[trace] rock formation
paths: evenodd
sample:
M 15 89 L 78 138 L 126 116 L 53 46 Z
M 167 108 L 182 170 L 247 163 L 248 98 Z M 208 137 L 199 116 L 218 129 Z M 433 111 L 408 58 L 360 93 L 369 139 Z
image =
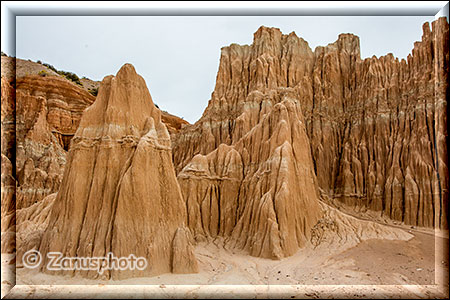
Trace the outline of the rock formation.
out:
M 113 270 L 103 273 L 104 277 L 118 279 L 134 276 L 148 276 L 172 271 L 180 273 L 197 271 L 197 264 L 191 248 L 189 230 L 185 228 L 186 218 L 186 209 L 172 163 L 170 137 L 165 125 L 161 121 L 160 112 L 154 105 L 143 78 L 139 76 L 131 65 L 125 64 L 116 75 L 103 78 L 96 101 L 84 112 L 77 130 L 72 140 L 62 183 L 52 208 L 49 224 L 42 237 L 39 249 L 43 256 L 49 252 L 60 252 L 67 257 L 104 257 L 111 251 L 115 257 L 127 257 L 132 254 L 146 258 L 149 266 L 143 271 L 131 270 Z M 99 275 L 96 271 L 81 271 L 82 276 L 95 277 Z
M 178 177 L 188 209 L 189 226 L 197 239 L 222 236 L 228 240 L 227 246 L 246 250 L 250 255 L 277 259 L 292 255 L 309 241 L 311 229 L 322 215 L 310 148 L 300 101 L 302 96 L 299 90 L 278 84 L 285 78 L 280 78 L 280 60 L 275 60 L 269 53 L 283 53 L 283 42 L 295 48 L 299 55 L 307 55 L 303 48 L 307 44 L 295 38 L 295 44 L 278 30 L 261 27 L 257 32 L 252 46 L 233 45 L 223 48 L 215 90 L 206 111 L 198 122 L 181 130 L 174 140 L 174 160 L 179 172 Z
M 66 153 L 70 140 L 77 128 L 83 110 L 93 102 L 96 98 L 78 86 L 49 70 L 48 76 L 28 75 L 47 68 L 39 64 L 18 59 L 16 65 L 16 57 L 2 57 L 2 153 L 2 252 L 14 252 L 15 208 L 22 209 L 40 201 L 50 194 L 58 191 L 64 169 Z
M 17 261 L 20 267 L 22 263 L 22 256 L 25 251 L 22 250 L 27 249 L 36 249 L 39 247 L 42 236 L 48 225 L 51 210 L 53 206 L 56 196 L 56 192 L 47 196 L 40 201 L 28 207 L 16 210 L 17 226 L 16 239 L 18 247 L 17 256 Z
M 255 33 L 252 46 L 240 46 L 236 44 L 223 48 L 214 92 L 202 117 L 194 125 L 186 127 L 173 137 L 173 159 L 184 194 L 193 197 L 192 182 L 199 181 L 192 172 L 192 179 L 187 178 L 190 170 L 201 171 L 208 176 L 220 176 L 206 171 L 205 166 L 215 160 L 221 144 L 237 148 L 242 139 L 254 134 L 258 124 L 284 99 L 276 95 L 282 91 L 289 93 L 303 115 L 315 172 L 321 194 L 355 208 L 379 211 L 385 216 L 412 225 L 447 228 L 448 186 L 446 117 L 448 85 L 448 23 L 444 17 L 433 22 L 431 31 L 428 22 L 424 24 L 422 41 L 415 43 L 412 53 L 407 60 L 400 61 L 390 54 L 379 58 L 374 57 L 360 60 L 359 37 L 349 34 L 341 34 L 336 42 L 312 51 L 304 40 L 293 33 L 284 36 L 278 29 L 262 27 Z M 264 147 L 267 137 L 278 130 L 275 122 L 263 128 L 270 133 L 253 141 L 255 147 Z M 229 185 L 231 198 L 236 198 L 236 186 Z M 199 200 L 206 194 L 205 187 L 197 190 Z M 244 172 L 236 181 L 246 176 L 248 168 L 242 163 Z M 305 164 L 306 160 L 294 160 L 298 164 Z M 227 222 L 236 222 L 235 216 Z M 220 222 L 216 227 L 227 226 Z M 230 159 L 239 156 L 230 154 Z M 218 189 L 209 189 L 215 194 Z M 237 212 L 237 220 L 242 216 Z M 221 193 L 222 198 L 229 195 Z

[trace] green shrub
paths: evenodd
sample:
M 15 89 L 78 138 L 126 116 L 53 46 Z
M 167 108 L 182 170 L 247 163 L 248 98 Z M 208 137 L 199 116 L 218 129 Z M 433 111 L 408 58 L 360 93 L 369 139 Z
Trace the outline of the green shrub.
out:
M 58 72 L 56 68 L 53 66 L 47 63 L 44 63 L 42 64 L 51 70 L 57 73 Z
M 60 70 L 56 72 L 63 76 L 67 79 L 81 86 L 82 86 L 82 83 L 80 82 L 80 78 L 74 73 Z
M 89 93 L 91 93 L 93 96 L 97 96 L 98 94 L 98 88 L 89 89 L 91 88 L 88 89 Z
M 40 61 L 37 62 L 40 63 L 44 66 L 58 74 L 75 83 L 80 86 L 84 86 L 83 85 L 81 82 L 79 77 L 74 73 L 61 70 L 57 70 L 54 66 L 47 63 L 43 63 Z
M 48 74 L 46 71 L 42 70 L 38 72 L 38 76 L 39 75 L 43 77 L 47 76 Z

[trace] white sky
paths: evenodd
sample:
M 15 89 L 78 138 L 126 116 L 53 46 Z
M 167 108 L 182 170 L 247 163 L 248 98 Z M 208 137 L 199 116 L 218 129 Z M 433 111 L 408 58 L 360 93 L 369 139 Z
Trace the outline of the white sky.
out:
M 72 16 L 58 17 L 17 16 L 16 21 L 16 57 L 35 61 L 40 60 L 54 65 L 57 69 L 74 72 L 80 77 L 84 76 L 99 81 L 106 75 L 115 74 L 124 63 L 132 63 L 140 75 L 144 77 L 154 102 L 162 109 L 181 117 L 192 123 L 199 119 L 205 108 L 213 90 L 220 57 L 220 48 L 232 43 L 252 44 L 253 34 L 261 25 L 280 28 L 285 35 L 293 31 L 308 42 L 313 51 L 316 46 L 326 45 L 335 41 L 340 33 L 352 33 L 359 36 L 362 58 L 384 55 L 391 52 L 397 57 L 404 58 L 411 52 L 414 42 L 420 40 L 422 35 L 422 24 L 427 21 L 431 23 L 435 18 L 431 16 L 359 17 L 318 17 L 306 16 L 290 17 L 286 16 L 270 17 L 224 16 L 157 16 L 139 17 L 135 16 L 123 17 L 76 17 Z

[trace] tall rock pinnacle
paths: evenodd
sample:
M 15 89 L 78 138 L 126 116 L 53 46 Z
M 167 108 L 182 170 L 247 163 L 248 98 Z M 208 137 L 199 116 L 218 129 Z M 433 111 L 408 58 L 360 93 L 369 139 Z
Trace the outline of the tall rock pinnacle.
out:
M 311 72 L 313 54 L 306 42 L 293 35 L 285 36 L 277 29 L 262 27 L 254 34 L 254 43 L 250 46 L 233 45 L 223 48 L 216 85 L 212 98 L 201 119 L 195 124 L 181 130 L 174 140 L 174 161 L 178 171 L 178 177 L 188 209 L 188 224 L 197 240 L 219 236 L 225 237 L 228 246 L 244 250 L 254 256 L 277 259 L 292 255 L 309 241 L 311 229 L 323 215 L 319 203 L 319 196 L 301 102 L 301 92 L 287 86 L 289 82 L 295 85 Z M 293 61 L 300 62 L 293 69 L 289 63 Z
M 144 257 L 149 264 L 144 271 L 130 270 L 105 272 L 103 276 L 119 279 L 134 276 L 148 276 L 172 271 L 180 273 L 197 271 L 197 264 L 190 245 L 189 231 L 185 229 L 186 221 L 186 209 L 179 186 L 176 179 L 171 157 L 171 148 L 169 134 L 161 119 L 160 112 L 154 105 L 143 78 L 137 74 L 133 66 L 126 63 L 115 76 L 107 76 L 102 81 L 96 101 L 84 113 L 77 131 L 72 141 L 62 184 L 53 205 L 48 227 L 43 235 L 40 247 L 42 255 L 51 252 L 60 252 L 67 257 L 104 257 L 111 251 L 115 257 L 127 257 L 132 254 L 138 257 Z M 81 272 L 85 277 L 98 277 L 98 272 L 90 270 Z

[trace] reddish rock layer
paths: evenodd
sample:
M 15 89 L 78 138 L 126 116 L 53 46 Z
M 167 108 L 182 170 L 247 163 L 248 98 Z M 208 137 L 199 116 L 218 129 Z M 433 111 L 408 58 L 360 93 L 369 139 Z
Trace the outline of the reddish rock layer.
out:
M 70 140 L 73 136 L 77 128 L 84 109 L 94 102 L 95 98 L 87 92 L 65 80 L 55 77 L 28 76 L 28 77 L 17 78 L 16 89 L 16 132 L 17 136 L 16 165 L 18 185 L 17 192 L 17 209 L 27 207 L 39 201 L 49 194 L 57 192 L 62 178 L 66 157 L 66 152 L 70 144 Z
M 166 126 L 168 130 L 170 135 L 176 134 L 177 133 L 185 126 L 189 124 L 188 122 L 183 119 L 173 115 L 165 111 L 161 111 L 161 120 Z

